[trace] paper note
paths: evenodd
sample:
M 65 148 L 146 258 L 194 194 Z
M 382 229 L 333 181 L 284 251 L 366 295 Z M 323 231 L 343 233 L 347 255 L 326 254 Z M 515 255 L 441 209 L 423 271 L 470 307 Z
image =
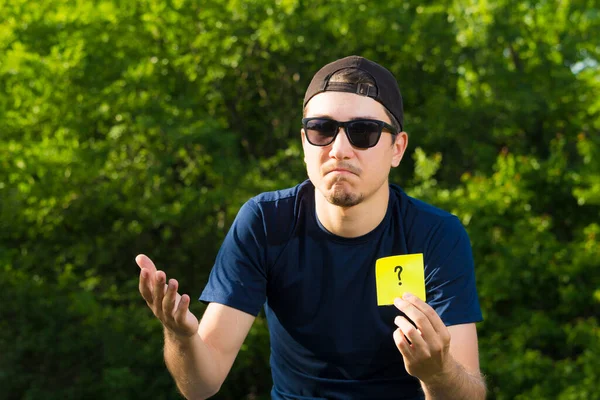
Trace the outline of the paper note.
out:
M 381 258 L 376 261 L 376 270 L 377 302 L 378 306 L 387 305 L 392 305 L 395 298 L 400 297 L 407 291 L 418 297 L 422 300 L 426 301 L 423 254 L 419 253 L 417 254 L 412 254 L 393 256 Z

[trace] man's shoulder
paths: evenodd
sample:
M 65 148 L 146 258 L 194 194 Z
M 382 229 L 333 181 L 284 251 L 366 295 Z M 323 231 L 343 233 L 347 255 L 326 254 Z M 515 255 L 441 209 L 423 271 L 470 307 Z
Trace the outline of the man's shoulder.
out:
M 295 203 L 313 190 L 312 183 L 308 180 L 307 180 L 292 187 L 271 191 L 263 192 L 253 197 L 251 201 L 261 208 L 268 207 L 266 208 L 279 207 L 285 204 L 293 205 Z
M 305 214 L 302 210 L 310 209 L 310 205 L 314 202 L 314 188 L 311 181 L 307 180 L 293 187 L 272 191 L 263 192 L 253 197 L 246 202 L 238 215 L 240 222 L 258 229 L 262 230 L 271 244 L 287 240 L 299 224 Z
M 391 190 L 397 198 L 396 206 L 401 217 L 406 230 L 411 232 L 412 235 L 416 235 L 424 240 L 429 239 L 431 235 L 461 235 L 465 234 L 465 229 L 459 218 L 455 215 L 449 212 L 424 201 L 408 195 L 397 185 L 391 184 Z
M 435 220 L 449 218 L 455 218 L 457 217 L 449 212 L 424 201 L 408 195 L 401 187 L 395 184 L 390 184 L 390 190 L 399 200 L 399 204 L 403 209 L 406 214 L 418 216 L 422 218 L 430 218 Z

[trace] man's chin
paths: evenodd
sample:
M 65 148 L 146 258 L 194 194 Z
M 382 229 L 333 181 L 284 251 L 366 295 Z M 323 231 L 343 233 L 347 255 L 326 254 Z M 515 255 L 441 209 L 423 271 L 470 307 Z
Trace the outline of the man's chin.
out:
M 330 193 L 326 197 L 327 201 L 331 204 L 337 206 L 346 208 L 354 206 L 360 204 L 362 200 L 362 195 L 346 190 L 339 188 L 334 187 Z

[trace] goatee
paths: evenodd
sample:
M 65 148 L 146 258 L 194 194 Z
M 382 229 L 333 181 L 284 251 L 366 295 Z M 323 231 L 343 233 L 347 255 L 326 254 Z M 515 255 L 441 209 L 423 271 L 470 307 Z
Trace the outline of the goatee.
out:
M 326 198 L 330 203 L 336 206 L 347 208 L 357 205 L 362 202 L 363 198 L 362 194 L 358 194 L 346 191 L 342 188 L 338 189 L 334 187 L 333 192 L 329 194 Z

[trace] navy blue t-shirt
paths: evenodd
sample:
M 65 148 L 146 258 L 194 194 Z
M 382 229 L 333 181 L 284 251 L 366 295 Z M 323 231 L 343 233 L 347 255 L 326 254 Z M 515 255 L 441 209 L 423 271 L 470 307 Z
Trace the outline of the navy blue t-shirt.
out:
M 207 285 L 199 299 L 204 302 L 218 302 L 256 316 L 264 305 L 269 328 L 271 345 L 272 399 L 423 399 L 419 381 L 406 372 L 402 357 L 393 340 L 394 319 L 400 312 L 393 306 L 377 306 L 375 275 L 375 261 L 380 258 L 395 255 L 423 253 L 424 259 L 427 303 L 433 307 L 446 325 L 476 322 L 482 319 L 475 284 L 474 269 L 470 241 L 460 221 L 453 215 L 408 196 L 397 185 L 390 185 L 390 198 L 384 219 L 374 230 L 361 237 L 343 238 L 328 232 L 318 220 L 315 209 L 314 186 L 308 180 L 292 188 L 261 194 L 248 201 L 240 210 L 221 247 Z

